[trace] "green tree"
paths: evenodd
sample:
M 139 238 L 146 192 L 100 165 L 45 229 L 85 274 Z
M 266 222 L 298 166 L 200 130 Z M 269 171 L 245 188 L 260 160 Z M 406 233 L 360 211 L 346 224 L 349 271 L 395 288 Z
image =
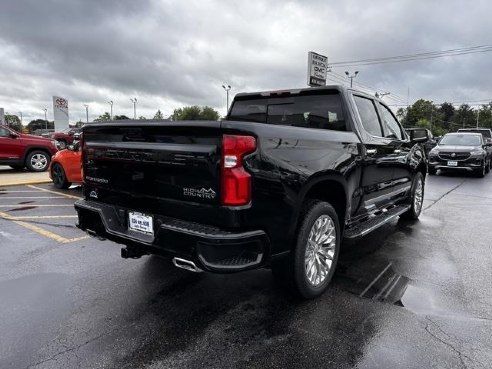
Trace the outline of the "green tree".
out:
M 443 102 L 438 109 L 438 110 L 442 117 L 442 121 L 441 123 L 442 127 L 447 129 L 450 130 L 451 124 L 451 123 L 456 112 L 456 110 L 452 104 L 451 103 Z
M 22 125 L 20 119 L 17 115 L 13 115 L 8 113 L 6 113 L 4 117 L 5 117 L 5 122 L 7 125 L 8 126 L 20 132 L 22 129 Z
M 117 115 L 113 117 L 113 120 L 129 120 L 130 118 L 124 115 Z
M 453 118 L 454 128 L 455 129 L 462 127 L 474 127 L 476 124 L 476 114 L 469 104 L 462 104 L 457 110 Z
M 27 126 L 28 129 L 30 133 L 34 133 L 37 129 L 45 129 L 46 127 L 46 121 L 43 119 L 35 119 L 37 120 L 32 120 Z M 54 129 L 54 122 L 52 121 L 48 121 L 47 124 L 47 128 L 50 129 Z
M 175 109 L 172 118 L 174 121 L 181 120 L 212 120 L 217 121 L 220 117 L 218 112 L 212 108 L 207 106 L 203 107 L 195 106 L 188 106 L 183 108 Z
M 137 119 L 141 120 L 145 120 L 148 119 L 144 116 L 141 116 Z
M 154 116 L 153 119 L 161 120 L 164 119 L 164 116 L 162 112 L 160 111 L 162 110 L 157 110 L 157 111 Z
M 110 116 L 109 112 L 106 112 L 104 113 L 97 118 L 93 120 L 95 121 L 93 122 L 100 122 L 109 121 L 111 120 L 111 116 Z

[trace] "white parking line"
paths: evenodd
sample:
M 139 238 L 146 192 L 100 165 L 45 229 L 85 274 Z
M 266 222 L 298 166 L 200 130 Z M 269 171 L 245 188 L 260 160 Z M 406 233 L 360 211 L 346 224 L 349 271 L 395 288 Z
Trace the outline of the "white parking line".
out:
M 55 194 L 69 198 L 78 199 L 82 199 L 82 197 L 71 195 L 56 191 L 49 190 L 44 188 L 32 185 L 28 185 L 27 187 L 39 190 L 41 191 Z

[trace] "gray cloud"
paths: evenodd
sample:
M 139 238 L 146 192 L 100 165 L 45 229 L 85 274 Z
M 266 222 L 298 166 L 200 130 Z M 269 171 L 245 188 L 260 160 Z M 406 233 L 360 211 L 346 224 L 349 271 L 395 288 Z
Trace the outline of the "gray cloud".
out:
M 396 55 L 486 44 L 492 29 L 487 17 L 492 7 L 486 1 L 468 2 L 462 1 L 420 2 L 410 1 L 388 2 L 377 0 L 368 3 L 352 0 L 336 3 L 318 0 L 308 2 L 271 0 L 259 2 L 229 1 L 119 1 L 74 0 L 68 1 L 5 0 L 0 3 L 0 101 L 5 110 L 14 113 L 21 111 L 30 119 L 42 117 L 42 108 L 51 106 L 51 95 L 60 95 L 69 98 L 72 121 L 86 117 L 82 103 L 90 103 L 91 119 L 108 110 L 107 100 L 115 100 L 115 114 L 133 115 L 130 97 L 138 97 L 138 114 L 150 116 L 159 108 L 169 115 L 174 108 L 187 104 L 211 105 L 223 113 L 225 108 L 225 94 L 220 85 L 225 82 L 233 86 L 232 92 L 305 86 L 307 51 L 312 50 L 328 55 L 330 61 L 336 61 Z M 437 101 L 467 101 L 492 98 L 492 78 L 488 72 L 492 53 L 485 53 L 413 62 L 355 67 L 361 72 L 355 81 L 377 89 L 392 92 L 387 102 L 405 103 L 409 87 L 411 100 L 421 97 Z M 346 68 L 337 68 L 334 72 L 343 74 Z

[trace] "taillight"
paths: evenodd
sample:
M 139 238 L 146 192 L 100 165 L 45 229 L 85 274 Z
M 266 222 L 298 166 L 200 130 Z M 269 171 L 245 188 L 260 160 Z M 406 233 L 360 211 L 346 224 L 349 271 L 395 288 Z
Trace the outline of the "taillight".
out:
M 224 135 L 222 145 L 222 161 L 221 165 L 222 173 L 221 204 L 225 205 L 234 206 L 247 205 L 251 200 L 251 176 L 243 167 L 243 156 L 256 150 L 256 142 L 255 138 L 251 136 L 231 135 Z

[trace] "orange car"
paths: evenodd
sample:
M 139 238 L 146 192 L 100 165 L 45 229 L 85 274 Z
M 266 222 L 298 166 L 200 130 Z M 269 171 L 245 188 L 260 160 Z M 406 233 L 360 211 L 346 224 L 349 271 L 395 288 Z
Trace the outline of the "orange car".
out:
M 81 153 L 79 150 L 79 144 L 77 143 L 63 150 L 57 152 L 52 158 L 49 169 L 49 174 L 56 188 L 65 189 L 70 187 L 72 183 L 82 183 L 81 162 Z

